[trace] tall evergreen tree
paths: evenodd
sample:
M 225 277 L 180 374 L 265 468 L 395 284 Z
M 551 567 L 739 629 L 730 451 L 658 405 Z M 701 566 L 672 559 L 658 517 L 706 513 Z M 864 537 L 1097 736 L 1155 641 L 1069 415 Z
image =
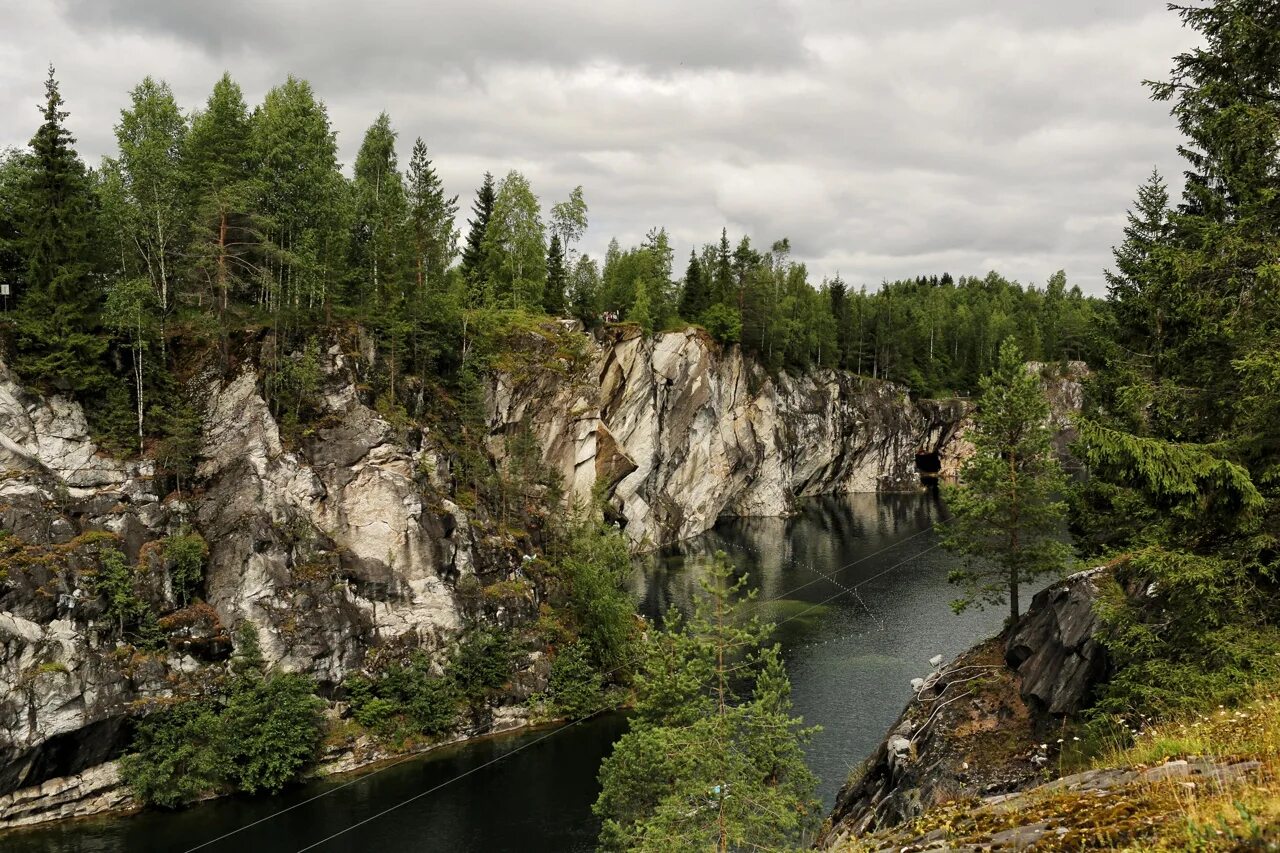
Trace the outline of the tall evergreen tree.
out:
M 1019 586 L 1049 573 L 1062 573 L 1070 550 L 1060 538 L 1067 507 L 1057 496 L 1065 490 L 1065 479 L 1053 451 L 1049 405 L 1037 376 L 1026 370 L 1019 347 L 1007 338 L 1001 345 L 997 370 L 983 380 L 972 435 L 975 452 L 961 469 L 960 485 L 947 488 L 947 502 L 955 518 L 941 530 L 944 545 L 970 558 L 966 567 L 952 572 L 951 581 L 963 587 L 963 595 L 953 604 L 958 611 L 974 605 L 1009 603 L 1009 625 L 1016 625 L 1020 616 Z
M 496 195 L 494 176 L 487 171 L 473 203 L 473 217 L 468 220 L 468 231 L 461 261 L 461 271 L 468 287 L 472 303 L 483 301 L 485 268 L 484 257 L 485 237 L 493 211 Z
M 703 273 L 702 266 L 695 253 L 691 249 L 689 261 L 686 271 L 679 312 L 681 317 L 689 321 L 696 321 L 711 305 L 711 292 Z
M 203 109 L 193 114 L 182 157 L 193 226 L 192 244 L 193 268 L 198 286 L 209 291 L 218 304 L 220 313 L 227 311 L 232 298 L 248 294 L 256 283 L 260 285 L 264 269 L 260 252 L 263 224 L 255 208 L 261 189 L 251 167 L 251 133 L 249 112 L 240 87 L 225 72 L 215 85 Z
M 23 379 L 50 391 L 81 392 L 103 389 L 109 380 L 102 363 L 108 341 L 100 331 L 101 287 L 91 268 L 95 247 L 93 194 L 89 177 L 73 147 L 75 140 L 64 124 L 68 115 L 51 66 L 42 110 L 43 122 L 32 139 L 24 186 L 17 193 L 18 245 L 26 259 L 26 270 L 16 312 L 14 365 Z
M 443 286 L 446 272 L 457 254 L 457 232 L 455 224 L 458 196 L 447 197 L 442 183 L 429 158 L 425 142 L 420 137 L 415 140 L 406 177 L 410 227 L 413 242 L 415 275 L 419 292 Z
M 561 241 L 559 233 L 553 233 L 548 249 L 547 258 L 547 275 L 544 293 L 543 309 L 552 316 L 558 316 L 564 313 L 565 307 L 565 294 L 567 282 L 567 274 L 564 255 L 561 246 Z

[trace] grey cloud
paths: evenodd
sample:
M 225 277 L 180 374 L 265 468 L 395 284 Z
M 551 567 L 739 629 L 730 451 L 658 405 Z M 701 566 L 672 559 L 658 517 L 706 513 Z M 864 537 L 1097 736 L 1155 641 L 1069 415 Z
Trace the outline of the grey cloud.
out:
M 1148 0 L 1048 4 L 1001 0 L 966 5 L 949 0 L 776 0 L 626 3 L 574 0 L 541 3 L 375 0 L 358 4 L 226 0 L 218 4 L 112 0 L 63 0 L 15 8 L 0 48 L 0 145 L 25 142 L 34 126 L 44 64 L 57 61 L 81 149 L 90 161 L 113 150 L 111 130 L 131 86 L 147 73 L 169 80 L 185 107 L 198 106 L 222 69 L 229 68 L 253 101 L 290 72 L 309 78 L 326 101 L 348 163 L 367 124 L 385 108 L 400 131 L 403 150 L 421 134 L 465 214 L 482 171 L 524 170 L 547 206 L 584 184 L 593 222 L 584 249 L 600 254 L 611 236 L 634 243 L 653 225 L 666 225 L 679 252 L 717 237 L 722 224 L 765 245 L 784 234 L 816 279 L 840 271 L 855 285 L 940 270 L 979 275 L 994 265 L 1011 277 L 1040 282 L 1058 267 L 1096 293 L 1134 191 L 1154 164 L 1176 178 L 1176 133 L 1163 105 L 1149 103 L 1139 81 L 1165 75 L 1172 54 L 1192 44 L 1173 16 Z

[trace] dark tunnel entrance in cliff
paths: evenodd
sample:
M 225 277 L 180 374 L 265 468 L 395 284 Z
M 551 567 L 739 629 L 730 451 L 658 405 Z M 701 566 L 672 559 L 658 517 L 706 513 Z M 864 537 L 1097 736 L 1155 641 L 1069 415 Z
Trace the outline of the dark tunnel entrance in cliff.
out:
M 923 485 L 933 485 L 937 483 L 941 469 L 941 461 L 939 452 L 917 452 L 916 457 L 916 469 Z

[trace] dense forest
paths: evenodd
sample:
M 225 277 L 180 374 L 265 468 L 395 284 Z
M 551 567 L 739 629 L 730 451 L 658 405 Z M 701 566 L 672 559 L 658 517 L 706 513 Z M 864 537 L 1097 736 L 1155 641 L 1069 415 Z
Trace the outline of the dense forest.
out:
M 727 232 L 691 253 L 681 272 L 667 231 L 655 226 L 640 245 L 625 249 L 614 239 L 600 261 L 578 250 L 588 225 L 588 206 L 581 186 L 546 209 L 523 174 L 483 175 L 464 235 L 455 226 L 460 202 L 444 188 L 421 137 L 414 141 L 406 169 L 397 160 L 398 134 L 384 113 L 366 131 L 348 178 L 337 159 L 336 135 L 324 106 L 307 82 L 290 77 L 250 110 L 239 86 L 224 74 L 200 109 L 184 111 L 166 84 L 148 77 L 133 89 L 115 127 L 118 152 L 91 170 L 77 156 L 62 95 L 50 68 L 42 116 L 28 149 L 7 151 L 0 165 L 0 282 L 9 288 L 4 327 L 13 366 L 28 384 L 91 401 L 96 430 L 117 452 L 152 447 L 169 469 L 182 469 L 194 417 L 175 391 L 192 363 L 214 350 L 229 365 L 247 342 L 270 341 L 260 367 L 277 416 L 295 417 L 304 410 L 317 347 L 336 333 L 357 330 L 375 342 L 372 391 L 385 410 L 420 415 L 444 400 L 466 400 L 503 333 L 547 316 L 575 317 L 589 328 L 618 322 L 638 324 L 646 333 L 696 323 L 724 344 L 739 344 L 772 371 L 836 366 L 905 384 L 921 394 L 967 393 L 993 364 L 999 340 L 1015 335 L 1027 357 L 1048 360 L 1090 358 L 1096 347 L 1092 332 L 1105 309 L 1055 273 L 1043 288 L 1023 287 L 994 273 L 981 277 L 930 276 L 854 289 L 838 278 L 814 285 L 784 238 L 763 249 L 744 236 L 734 243 Z

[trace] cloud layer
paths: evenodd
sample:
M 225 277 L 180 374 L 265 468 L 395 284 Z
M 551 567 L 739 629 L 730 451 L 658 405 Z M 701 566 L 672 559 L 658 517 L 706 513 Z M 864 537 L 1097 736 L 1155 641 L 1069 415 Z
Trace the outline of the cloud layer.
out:
M 1141 0 L 1044 4 L 1007 0 L 962 5 L 951 0 L 655 0 L 645 3 L 563 0 L 538 4 L 488 0 L 372 0 L 368 3 L 230 0 L 211 5 L 164 0 L 60 0 L 11 5 L 0 48 L 0 145 L 23 145 L 35 127 L 45 65 L 55 63 L 82 154 L 91 162 L 115 149 L 111 131 L 131 87 L 147 73 L 168 80 L 186 108 L 198 107 L 223 69 L 230 70 L 253 102 L 290 72 L 311 80 L 330 108 L 344 159 L 350 163 L 366 126 L 385 108 L 401 134 L 402 160 L 416 135 L 424 136 L 451 192 L 462 195 L 464 211 L 483 171 L 525 171 L 547 207 L 582 183 L 592 212 L 586 249 L 599 254 L 611 236 L 634 243 L 653 225 L 665 225 L 679 250 L 715 239 L 722 224 L 765 245 L 785 235 L 816 278 L 838 272 L 855 285 L 937 271 L 979 274 L 993 268 L 1026 282 L 1041 282 L 1058 267 L 1095 294 L 1135 189 L 1154 165 L 1176 179 L 1176 132 L 1164 105 L 1149 103 L 1140 80 L 1165 77 L 1171 56 L 1194 42 L 1162 4 Z

